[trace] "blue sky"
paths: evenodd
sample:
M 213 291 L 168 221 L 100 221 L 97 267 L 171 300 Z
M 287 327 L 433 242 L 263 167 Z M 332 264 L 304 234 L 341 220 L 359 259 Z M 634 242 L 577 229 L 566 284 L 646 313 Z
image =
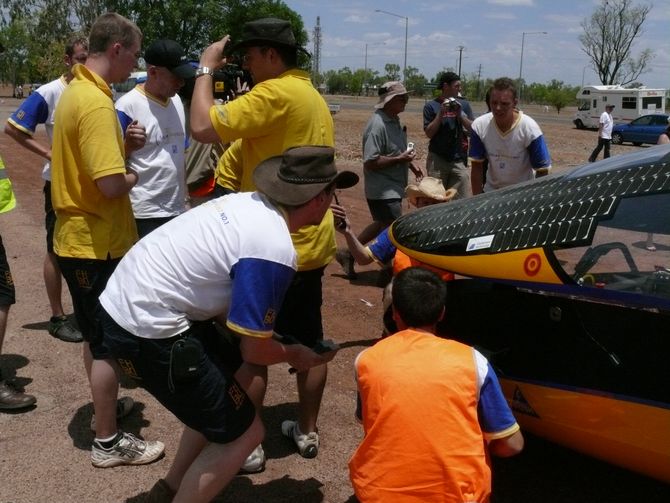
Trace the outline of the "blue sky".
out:
M 524 38 L 523 77 L 527 82 L 546 83 L 555 78 L 571 85 L 600 84 L 577 37 L 583 32 L 580 22 L 590 16 L 600 2 L 595 0 L 469 0 L 452 1 L 386 0 L 283 0 L 287 5 L 302 16 L 305 28 L 310 34 L 309 51 L 313 50 L 311 35 L 319 15 L 322 36 L 321 55 L 321 70 L 338 69 L 347 66 L 352 69 L 364 68 L 367 43 L 367 66 L 382 73 L 386 63 L 396 63 L 403 67 L 405 36 L 405 17 L 408 17 L 408 38 L 407 65 L 416 67 L 430 80 L 446 66 L 458 69 L 459 55 L 458 46 L 462 46 L 461 73 L 469 75 L 481 71 L 482 78 L 495 78 L 500 76 L 519 77 L 522 40 Z M 641 75 L 639 80 L 649 87 L 670 88 L 670 0 L 656 0 L 644 26 L 644 32 L 633 47 L 633 54 L 650 47 L 655 53 L 650 72 Z M 401 18 L 374 11 L 380 9 L 402 16 Z M 528 34 L 531 32 L 547 32 L 547 34 Z

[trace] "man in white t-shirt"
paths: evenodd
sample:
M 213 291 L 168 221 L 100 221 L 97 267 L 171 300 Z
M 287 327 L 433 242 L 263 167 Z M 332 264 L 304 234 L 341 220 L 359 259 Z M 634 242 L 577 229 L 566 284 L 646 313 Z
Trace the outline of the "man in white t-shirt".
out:
M 327 363 L 335 356 L 333 351 L 320 355 L 303 344 L 283 345 L 272 338 L 275 319 L 295 271 L 297 258 L 290 234 L 303 226 L 319 224 L 330 206 L 335 189 L 352 187 L 359 179 L 353 172 L 337 172 L 331 146 L 294 147 L 259 164 L 253 175 L 258 192 L 231 194 L 207 202 L 170 221 L 139 241 L 120 261 L 100 298 L 100 320 L 104 335 L 104 344 L 126 374 L 135 379 L 186 425 L 171 469 L 150 491 L 149 500 L 158 501 L 210 501 L 228 484 L 263 437 L 263 426 L 253 403 L 260 403 L 266 382 L 256 368 L 286 361 L 299 372 Z M 239 340 L 239 351 L 226 345 L 211 321 L 216 320 Z
M 469 157 L 472 165 L 471 178 L 473 195 L 496 190 L 548 174 L 551 169 L 551 158 L 542 131 L 536 121 L 516 108 L 518 103 L 516 87 L 511 79 L 504 77 L 495 80 L 490 91 L 490 104 L 491 112 L 478 117 L 471 123 L 471 131 Z M 486 173 L 486 181 L 484 185 L 484 163 L 488 159 L 488 169 Z
M 610 148 L 613 125 L 613 118 L 611 114 L 616 105 L 608 104 L 605 108 L 605 112 L 602 113 L 599 119 L 598 144 L 589 157 L 589 162 L 595 162 L 601 150 L 604 148 L 604 157 L 605 159 L 610 157 Z
M 184 108 L 180 97 L 176 95 L 187 79 L 195 76 L 195 69 L 190 64 L 183 48 L 175 41 L 163 39 L 152 43 L 145 52 L 144 58 L 147 64 L 147 80 L 120 98 L 115 104 L 123 132 L 130 124 L 138 123 L 146 129 L 146 141 L 143 147 L 128 154 L 129 167 L 138 173 L 138 182 L 129 193 L 140 239 L 161 225 L 185 211 L 187 196 L 186 190 L 185 159 L 186 133 Z
M 40 87 L 28 97 L 8 119 L 4 131 L 24 148 L 46 159 L 41 176 L 45 182 L 43 191 L 44 195 L 45 220 L 47 252 L 43 264 L 43 277 L 52 313 L 48 326 L 49 334 L 67 342 L 79 342 L 84 341 L 81 332 L 73 326 L 65 314 L 62 302 L 62 286 L 61 271 L 53 247 L 53 240 L 56 218 L 51 199 L 51 144 L 53 133 L 55 109 L 63 91 L 73 78 L 72 68 L 76 63 L 84 64 L 88 56 L 88 41 L 80 35 L 73 35 L 65 45 L 65 54 L 63 60 L 67 71 L 58 78 Z M 35 138 L 35 132 L 38 124 L 44 124 L 47 136 L 48 143 Z

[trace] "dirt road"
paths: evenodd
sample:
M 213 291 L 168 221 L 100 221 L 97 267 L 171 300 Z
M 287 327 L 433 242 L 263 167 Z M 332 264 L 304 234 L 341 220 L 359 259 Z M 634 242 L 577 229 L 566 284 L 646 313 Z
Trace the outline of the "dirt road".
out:
M 16 282 L 18 303 L 11 309 L 9 326 L 0 366 L 37 398 L 37 406 L 28 412 L 13 414 L 0 413 L 0 503 L 142 501 L 141 494 L 166 472 L 174 454 L 181 425 L 146 392 L 126 383 L 120 394 L 132 396 L 138 404 L 132 414 L 120 424 L 124 429 L 150 439 L 159 439 L 166 443 L 166 457 L 150 466 L 95 469 L 90 465 L 90 395 L 81 360 L 81 345 L 64 343 L 49 336 L 46 330 L 49 311 L 42 281 L 41 267 L 44 250 L 41 159 L 16 147 L 10 137 L 0 133 L 0 150 L 15 186 L 18 202 L 17 210 L 0 216 L 0 229 Z M 303 460 L 278 431 L 282 420 L 295 415 L 297 397 L 293 378 L 283 364 L 270 369 L 270 386 L 263 414 L 268 433 L 264 445 L 268 457 L 267 470 L 259 475 L 238 477 L 217 501 L 236 502 L 265 502 L 340 503 L 348 501 L 353 493 L 348 481 L 347 463 L 362 434 L 353 417 L 355 398 L 352 364 L 355 355 L 380 335 L 380 290 L 377 286 L 378 273 L 374 267 L 362 268 L 357 281 L 345 281 L 336 263 L 327 268 L 324 280 L 324 316 L 327 336 L 341 343 L 342 349 L 332 364 L 320 418 L 321 450 L 316 460 Z M 495 501 L 501 503 L 522 501 L 558 503 L 643 501 L 649 503 L 670 501 L 669 487 L 532 438 L 519 458 L 495 462 Z M 537 117 L 544 129 L 556 168 L 564 169 L 584 162 L 597 140 L 594 131 L 576 131 L 563 121 L 542 121 L 543 114 L 538 110 Z M 344 109 L 335 116 L 338 157 L 341 166 L 360 172 L 360 134 L 372 108 Z M 343 192 L 340 199 L 349 209 L 355 229 L 359 229 L 369 220 L 361 186 Z M 407 112 L 403 117 L 419 152 L 426 152 L 420 114 Z M 0 105 L 0 124 L 16 106 L 17 101 L 6 98 Z M 614 155 L 636 148 L 615 146 Z

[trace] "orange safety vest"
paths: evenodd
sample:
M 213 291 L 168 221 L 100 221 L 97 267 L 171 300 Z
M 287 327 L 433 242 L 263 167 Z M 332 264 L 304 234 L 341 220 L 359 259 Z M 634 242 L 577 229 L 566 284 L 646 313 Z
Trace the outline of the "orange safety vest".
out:
M 395 254 L 393 261 L 393 276 L 395 276 L 401 271 L 407 268 L 415 266 L 421 267 L 432 271 L 439 275 L 444 281 L 450 281 L 454 279 L 454 274 L 450 272 L 424 263 L 407 255 L 398 249 Z
M 349 463 L 350 476 L 356 496 L 361 503 L 484 503 L 489 501 L 491 490 L 491 474 L 485 440 L 478 419 L 477 409 L 479 396 L 474 352 L 471 347 L 421 331 L 408 329 L 387 337 L 360 354 L 356 367 L 365 436 Z

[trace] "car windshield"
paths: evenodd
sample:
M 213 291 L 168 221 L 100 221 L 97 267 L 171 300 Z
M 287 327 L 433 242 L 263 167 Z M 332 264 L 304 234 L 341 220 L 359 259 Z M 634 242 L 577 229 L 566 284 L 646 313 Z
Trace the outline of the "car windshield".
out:
M 612 218 L 599 223 L 591 243 L 587 246 L 554 250 L 554 254 L 566 274 L 574 279 L 577 284 L 589 288 L 599 288 L 636 293 L 670 299 L 670 202 L 670 194 L 664 193 L 622 199 Z

